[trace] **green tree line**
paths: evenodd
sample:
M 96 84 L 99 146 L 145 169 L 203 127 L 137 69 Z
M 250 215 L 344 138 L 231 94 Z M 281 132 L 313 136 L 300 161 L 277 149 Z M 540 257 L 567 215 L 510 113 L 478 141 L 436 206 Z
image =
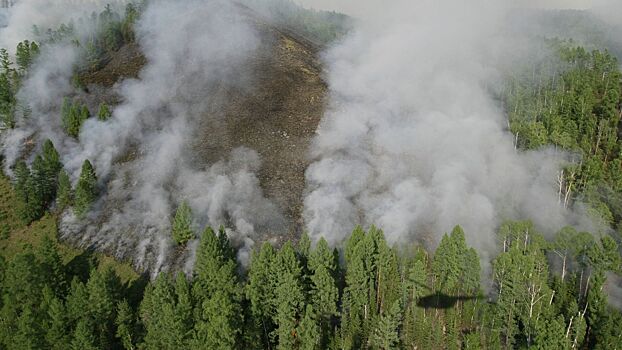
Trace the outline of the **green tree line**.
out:
M 568 165 L 558 173 L 557 184 L 560 204 L 568 208 L 576 199 L 587 204 L 594 218 L 598 218 L 607 226 L 622 227 L 622 150 L 620 142 L 622 113 L 622 76 L 617 59 L 607 51 L 594 50 L 590 52 L 569 42 L 552 41 L 551 46 L 555 53 L 553 60 L 534 65 L 522 74 L 517 74 L 509 78 L 504 96 L 508 112 L 511 130 L 514 134 L 517 147 L 521 149 L 537 149 L 551 145 L 570 153 L 572 158 Z
M 240 266 L 224 228 L 214 232 L 209 226 L 201 233 L 192 275 L 161 273 L 151 281 L 142 279 L 124 286 L 112 270 L 91 269 L 90 273 L 60 260 L 57 245 L 47 237 L 36 249 L 30 248 L 8 261 L 0 260 L 0 324 L 0 347 L 8 349 L 506 349 L 523 348 L 546 349 L 616 349 L 622 344 L 622 314 L 609 306 L 604 286 L 610 272 L 620 272 L 621 259 L 617 244 L 608 235 L 596 240 L 591 234 L 564 227 L 551 241 L 547 241 L 529 222 L 506 222 L 500 227 L 497 238 L 504 249 L 492 260 L 489 291 L 485 293 L 481 281 L 480 260 L 475 250 L 467 245 L 464 231 L 458 226 L 443 236 L 434 253 L 416 245 L 398 248 L 390 246 L 379 228 L 355 229 L 340 250 L 331 249 L 323 238 L 313 245 L 305 234 L 296 244 L 289 241 L 278 247 L 266 243 L 254 250 L 247 269 Z M 564 267 L 553 271 L 549 264 L 553 262 Z

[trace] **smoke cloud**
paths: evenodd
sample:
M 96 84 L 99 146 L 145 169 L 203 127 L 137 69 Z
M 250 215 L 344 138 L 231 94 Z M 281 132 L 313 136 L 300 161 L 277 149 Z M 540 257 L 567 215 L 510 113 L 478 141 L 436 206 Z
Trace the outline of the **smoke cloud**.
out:
M 324 235 L 333 245 L 341 242 L 356 224 L 375 224 L 384 230 L 388 240 L 395 243 L 417 240 L 435 246 L 443 233 L 460 223 L 465 229 L 469 243 L 479 249 L 484 264 L 497 249 L 495 231 L 504 219 L 532 219 L 543 231 L 552 232 L 567 224 L 589 224 L 579 216 L 560 207 L 554 184 L 557 171 L 564 161 L 563 155 L 552 151 L 522 152 L 515 150 L 501 103 L 495 99 L 494 88 L 502 79 L 504 63 L 515 55 L 521 55 L 520 38 L 508 36 L 509 30 L 503 26 L 511 4 L 499 1 L 479 0 L 473 2 L 420 0 L 386 2 L 384 10 L 360 23 L 354 32 L 341 43 L 328 51 L 325 57 L 332 102 L 320 128 L 312 150 L 315 161 L 307 171 L 308 193 L 305 199 L 304 217 L 311 235 L 316 238 Z
M 464 226 L 469 243 L 479 249 L 484 264 L 497 249 L 494 232 L 504 219 L 531 219 L 545 232 L 552 232 L 567 224 L 587 227 L 591 223 L 580 213 L 567 211 L 559 205 L 554 181 L 566 155 L 549 150 L 521 152 L 515 149 L 502 106 L 495 93 L 509 63 L 534 55 L 529 49 L 517 49 L 528 41 L 507 27 L 507 14 L 514 6 L 509 1 L 395 0 L 367 13 L 352 32 L 324 54 L 331 101 L 309 155 L 315 160 L 306 172 L 307 186 L 303 217 L 313 239 L 323 236 L 332 244 L 339 244 L 356 224 L 380 226 L 391 243 L 418 241 L 434 246 L 456 223 Z M 20 94 L 20 100 L 30 105 L 31 117 L 19 119 L 19 127 L 2 136 L 7 167 L 24 154 L 25 142 L 31 139 L 37 144 L 49 137 L 55 143 L 75 183 L 83 160 L 90 159 L 99 175 L 102 195 L 88 219 L 80 221 L 68 212 L 60 223 L 63 237 L 84 246 L 92 246 L 135 261 L 138 266 L 157 272 L 174 265 L 190 271 L 197 242 L 192 242 L 182 251 L 173 247 L 170 235 L 170 217 L 181 200 L 187 200 L 195 215 L 195 229 L 224 224 L 235 243 L 241 246 L 240 259 L 245 260 L 259 233 L 282 231 L 284 220 L 276 205 L 264 197 L 256 174 L 262 163 L 256 151 L 241 147 L 214 164 L 202 164 L 193 158 L 193 149 L 203 136 L 196 129 L 198 121 L 224 102 L 217 91 L 252 88 L 252 80 L 240 73 L 253 58 L 260 39 L 253 25 L 233 2 L 225 0 L 151 1 L 136 28 L 137 40 L 148 63 L 137 78 L 121 82 L 112 89 L 122 100 L 105 123 L 91 118 L 83 126 L 78 140 L 67 137 L 60 127 L 60 104 L 64 96 L 77 94 L 69 83 L 80 54 L 72 44 L 45 46 Z M 0 32 L 0 43 L 10 47 L 29 36 L 25 23 L 40 22 L 44 28 L 90 12 L 97 2 L 76 5 L 76 11 L 50 11 L 50 17 L 41 17 L 55 1 L 22 0 L 9 19 L 9 27 Z
M 0 32 L 0 46 L 9 49 L 14 49 L 18 43 L 24 40 L 34 40 L 33 25 L 36 25 L 39 29 L 46 30 L 49 28 L 54 28 L 61 23 L 69 23 L 70 21 L 89 16 L 94 11 L 101 11 L 106 4 L 110 4 L 112 8 L 121 8 L 128 0 L 58 0 L 54 1 L 48 0 L 20 0 L 6 13 L 5 26 Z
M 16 135 L 9 135 L 5 140 L 8 149 L 17 149 L 6 153 L 7 162 L 12 164 L 24 145 L 16 140 L 32 137 L 39 141 L 50 137 L 61 153 L 63 162 L 75 181 L 85 158 L 91 160 L 98 174 L 103 195 L 87 220 L 78 220 L 70 213 L 63 218 L 61 228 L 63 237 L 84 246 L 92 246 L 111 252 L 120 257 L 133 259 L 139 267 L 148 268 L 154 273 L 167 268 L 171 264 L 184 264 L 185 270 L 190 270 L 196 243 L 191 243 L 184 252 L 174 254 L 170 232 L 171 215 L 182 200 L 187 200 L 194 213 L 196 231 L 207 225 L 227 224 L 229 233 L 236 243 L 249 248 L 254 243 L 250 238 L 259 229 L 263 232 L 278 232 L 283 221 L 276 206 L 264 197 L 255 174 L 261 163 L 256 152 L 242 148 L 234 150 L 228 158 L 205 167 L 192 160 L 192 148 L 197 135 L 194 126 L 209 108 L 227 102 L 217 100 L 211 92 L 220 89 L 246 89 L 251 82 L 237 72 L 248 61 L 257 47 L 258 39 L 254 29 L 247 19 L 229 1 L 210 1 L 190 0 L 179 2 L 151 1 L 136 28 L 138 42 L 148 62 L 137 79 L 127 80 L 114 88 L 123 101 L 114 110 L 112 117 L 104 122 L 91 118 L 82 126 L 79 141 L 66 137 L 60 128 L 59 105 L 63 96 L 72 91 L 68 83 L 75 60 L 75 50 L 68 47 L 52 47 L 44 52 L 31 77 L 24 85 L 22 96 L 29 101 L 34 101 L 32 117 L 22 123 Z M 243 247 L 241 258 L 248 254 Z

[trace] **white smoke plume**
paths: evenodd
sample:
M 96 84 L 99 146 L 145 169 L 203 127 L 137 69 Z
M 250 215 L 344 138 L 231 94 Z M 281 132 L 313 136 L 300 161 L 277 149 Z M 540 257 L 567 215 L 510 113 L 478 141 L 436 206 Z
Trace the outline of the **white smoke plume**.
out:
M 100 12 L 107 3 L 114 9 L 122 9 L 127 0 L 21 0 L 16 2 L 10 11 L 6 11 L 6 20 L 5 27 L 0 32 L 0 46 L 9 49 L 14 49 L 18 43 L 24 40 L 31 40 L 35 39 L 33 31 L 33 24 L 42 30 L 46 30 L 50 28 L 54 28 L 61 23 L 67 24 L 80 18 L 85 18 L 95 11 Z
M 434 246 L 442 235 L 458 223 L 464 227 L 469 243 L 478 248 L 484 264 L 496 250 L 495 231 L 504 219 L 532 219 L 543 230 L 553 232 L 567 224 L 577 223 L 578 216 L 560 207 L 554 184 L 557 171 L 565 159 L 552 151 L 522 152 L 515 150 L 501 103 L 494 98 L 492 87 L 501 80 L 503 73 L 501 63 L 521 53 L 519 38 L 508 37 L 504 23 L 510 7 L 508 2 L 492 0 L 462 1 L 442 0 L 400 1 L 384 2 L 384 8 L 361 22 L 352 34 L 326 54 L 331 103 L 311 152 L 316 161 L 307 170 L 308 194 L 305 199 L 304 217 L 311 235 L 316 238 L 324 235 L 333 245 L 341 242 L 356 224 L 374 224 L 382 228 L 390 242 L 422 241 Z
M 81 221 L 69 214 L 62 219 L 61 230 L 64 237 L 85 246 L 93 246 L 135 261 L 139 267 L 148 268 L 155 273 L 175 263 L 170 232 L 171 215 L 182 200 L 187 200 L 194 212 L 196 231 L 208 224 L 216 226 L 226 224 L 233 239 L 248 248 L 254 242 L 250 238 L 259 229 L 263 232 L 278 232 L 282 221 L 276 206 L 264 197 L 255 174 L 261 163 L 257 153 L 248 149 L 235 149 L 228 158 L 206 168 L 192 161 L 192 145 L 197 135 L 194 126 L 209 108 L 226 102 L 211 97 L 210 91 L 220 89 L 244 89 L 251 83 L 237 71 L 251 59 L 259 38 L 250 22 L 228 1 L 187 0 L 178 2 L 151 1 L 136 28 L 137 40 L 148 62 L 137 79 L 128 80 L 115 87 L 123 102 L 114 109 L 112 117 L 104 122 L 91 118 L 82 126 L 79 141 L 66 137 L 60 127 L 59 106 L 63 96 L 70 92 L 69 79 L 74 60 L 73 49 L 66 47 L 54 47 L 44 52 L 22 92 L 23 97 L 34 102 L 32 117 L 19 128 L 19 135 L 6 138 L 5 150 L 17 145 L 18 150 L 5 155 L 10 164 L 19 153 L 18 137 L 32 137 L 38 141 L 51 138 L 59 150 L 66 168 L 75 180 L 85 159 L 91 160 L 99 177 L 103 195 L 88 219 Z M 186 271 L 191 265 L 196 243 L 191 243 L 182 255 Z M 62 60 L 62 54 L 71 55 Z

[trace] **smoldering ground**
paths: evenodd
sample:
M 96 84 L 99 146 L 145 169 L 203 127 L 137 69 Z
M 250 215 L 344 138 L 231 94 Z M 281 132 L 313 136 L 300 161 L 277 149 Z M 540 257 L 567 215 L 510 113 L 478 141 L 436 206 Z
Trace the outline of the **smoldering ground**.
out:
M 179 2 L 151 1 L 136 27 L 138 42 L 148 62 L 137 79 L 127 80 L 114 88 L 123 101 L 114 110 L 112 117 L 104 122 L 91 118 L 84 123 L 78 140 L 66 137 L 60 127 L 59 107 L 63 96 L 71 92 L 69 81 L 75 59 L 53 59 L 58 55 L 72 55 L 76 50 L 66 46 L 53 46 L 45 50 L 20 94 L 24 100 L 33 101 L 32 116 L 20 125 L 19 131 L 5 139 L 18 150 L 5 153 L 9 164 L 19 154 L 20 138 L 32 137 L 39 141 L 50 137 L 58 148 L 65 166 L 75 182 L 84 159 L 92 160 L 100 180 L 101 196 L 87 220 L 78 220 L 69 212 L 63 217 L 60 228 L 63 238 L 85 246 L 93 246 L 136 261 L 138 266 L 156 272 L 167 268 L 174 260 L 170 229 L 171 214 L 182 200 L 186 200 L 193 210 L 197 232 L 207 225 L 227 224 L 232 237 L 237 244 L 248 246 L 253 244 L 249 238 L 258 230 L 276 232 L 281 229 L 282 217 L 274 204 L 264 198 L 255 174 L 261 162 L 256 152 L 248 149 L 236 149 L 224 160 L 203 169 L 192 162 L 189 146 L 194 136 L 193 124 L 209 106 L 225 102 L 212 100 L 206 91 L 215 88 L 248 89 L 251 83 L 237 73 L 237 68 L 246 63 L 257 46 L 258 38 L 251 24 L 230 2 L 189 0 Z M 195 244 L 191 243 L 178 259 L 191 261 Z M 240 254 L 247 256 L 244 247 Z

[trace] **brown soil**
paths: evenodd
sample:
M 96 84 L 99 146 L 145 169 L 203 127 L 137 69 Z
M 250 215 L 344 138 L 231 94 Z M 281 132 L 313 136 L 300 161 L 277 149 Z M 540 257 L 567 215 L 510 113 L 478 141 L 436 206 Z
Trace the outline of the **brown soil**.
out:
M 291 238 L 297 236 L 303 226 L 301 217 L 303 193 L 305 185 L 305 172 L 309 164 L 308 149 L 324 111 L 327 87 L 321 76 L 322 69 L 318 56 L 319 48 L 314 44 L 292 33 L 277 29 L 254 17 L 255 24 L 262 38 L 261 45 L 247 67 L 240 74 L 250 77 L 252 89 L 248 90 L 238 89 L 220 92 L 226 104 L 206 114 L 202 120 L 196 145 L 197 156 L 209 164 L 226 157 L 232 149 L 243 146 L 253 149 L 260 154 L 263 163 L 258 175 L 265 195 L 280 207 L 288 222 L 287 230 Z
M 81 82 L 86 86 L 96 85 L 106 87 L 111 87 L 117 82 L 126 78 L 137 78 L 141 70 L 146 63 L 146 60 L 137 44 L 133 43 L 121 47 L 115 54 L 108 57 L 102 62 L 100 69 L 92 70 L 85 72 L 80 75 Z
M 308 149 L 324 110 L 327 87 L 321 75 L 322 69 L 318 55 L 320 48 L 315 44 L 291 32 L 272 26 L 248 9 L 242 8 L 258 31 L 262 41 L 255 55 L 239 73 L 251 88 L 228 88 L 218 87 L 206 93 L 219 95 L 214 100 L 227 101 L 210 107 L 198 121 L 197 134 L 193 138 L 194 160 L 203 167 L 228 157 L 232 149 L 242 146 L 255 150 L 260 154 L 263 163 L 258 175 L 265 195 L 280 207 L 287 220 L 287 234 L 295 238 L 303 227 L 301 217 L 303 193 L 305 185 L 304 174 L 309 162 Z M 123 47 L 103 63 L 99 70 L 81 73 L 80 78 L 89 91 L 82 97 L 94 110 L 101 100 L 113 105 L 118 100 L 110 86 L 126 78 L 137 78 L 146 61 L 137 44 L 130 44 Z

